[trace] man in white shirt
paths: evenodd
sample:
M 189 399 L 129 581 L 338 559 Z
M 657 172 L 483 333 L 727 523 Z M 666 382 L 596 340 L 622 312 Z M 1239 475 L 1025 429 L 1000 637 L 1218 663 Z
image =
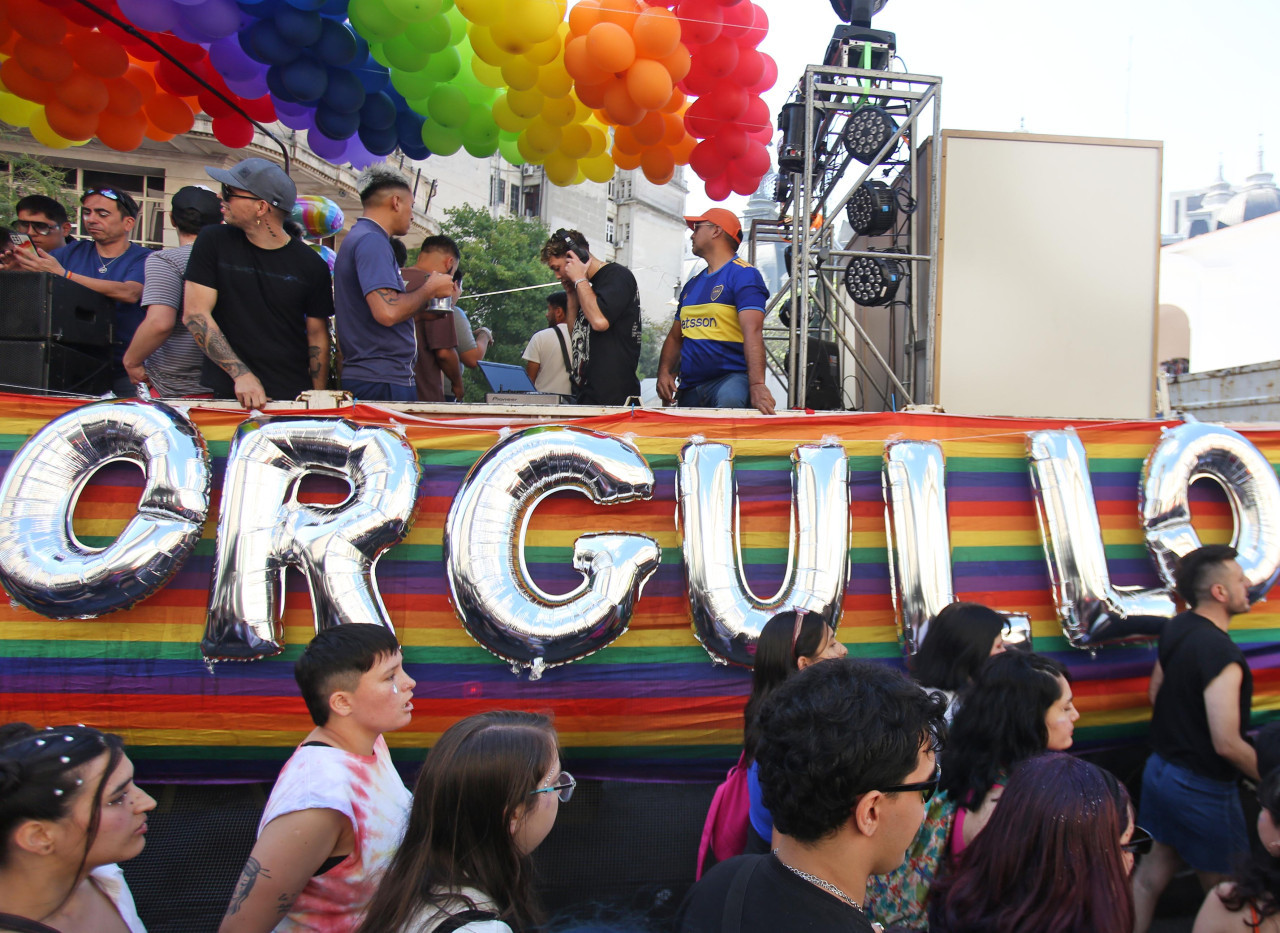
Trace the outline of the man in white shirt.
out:
M 575 394 L 567 364 L 569 359 L 570 336 L 567 323 L 567 297 L 565 291 L 557 291 L 547 297 L 547 315 L 548 327 L 535 333 L 522 354 L 527 374 L 539 392 L 568 396 Z

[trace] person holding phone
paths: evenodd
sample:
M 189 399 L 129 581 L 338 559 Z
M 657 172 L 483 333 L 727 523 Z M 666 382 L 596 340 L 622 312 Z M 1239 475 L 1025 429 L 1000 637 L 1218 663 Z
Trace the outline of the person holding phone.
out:
M 29 195 L 19 200 L 15 206 L 16 219 L 10 225 L 12 245 L 15 249 L 27 244 L 48 252 L 61 248 L 71 241 L 70 236 L 71 225 L 66 208 L 53 198 L 43 195 Z M 6 256 L 0 263 L 0 268 L 7 269 L 14 268 L 11 257 Z

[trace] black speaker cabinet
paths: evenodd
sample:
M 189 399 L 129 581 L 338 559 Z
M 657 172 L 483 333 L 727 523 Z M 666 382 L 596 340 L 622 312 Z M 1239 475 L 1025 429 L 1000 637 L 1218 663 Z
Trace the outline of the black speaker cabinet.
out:
M 89 395 L 99 395 L 112 391 L 111 350 L 109 346 L 98 348 L 79 348 L 48 341 L 33 341 L 0 340 L 0 390 L 9 391 L 16 389 L 48 390 Z
M 96 292 L 66 278 L 45 272 L 0 272 L 0 340 L 44 340 L 88 346 L 110 346 L 113 335 L 114 302 Z

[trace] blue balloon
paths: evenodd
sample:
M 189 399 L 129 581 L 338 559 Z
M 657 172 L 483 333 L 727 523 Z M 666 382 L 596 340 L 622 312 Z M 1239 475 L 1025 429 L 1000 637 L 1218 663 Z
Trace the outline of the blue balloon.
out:
M 398 143 L 398 137 L 393 126 L 382 129 L 376 129 L 361 125 L 358 131 L 359 138 L 362 144 L 371 154 L 383 156 L 388 155 L 396 150 Z
M 379 92 L 368 96 L 360 114 L 361 125 L 375 130 L 389 129 L 395 125 L 397 117 L 397 109 L 391 98 L 384 92 Z
M 326 67 L 306 56 L 302 56 L 294 61 L 282 66 L 280 70 L 282 83 L 297 101 L 310 102 L 319 100 L 328 88 L 328 73 Z
M 317 130 L 324 135 L 336 140 L 347 139 L 357 132 L 359 125 L 359 113 L 340 113 L 321 107 L 316 110 L 315 123 Z
M 238 0 L 237 4 L 244 13 L 260 19 L 270 17 L 282 4 L 284 0 Z
M 358 77 L 346 70 L 331 68 L 328 73 L 328 86 L 320 103 L 328 109 L 341 113 L 358 113 L 366 102 L 367 95 Z
M 347 17 L 348 5 L 348 0 L 328 0 L 319 9 L 320 14 L 327 18 L 332 18 L 340 22 L 345 21 Z
M 321 37 L 324 21 L 317 12 L 300 10 L 286 4 L 275 13 L 273 20 L 279 33 L 297 47 L 305 49 L 318 41 Z
M 271 20 L 259 20 L 246 31 L 240 34 L 241 45 L 246 53 L 255 60 L 263 64 L 274 65 L 281 65 L 291 62 L 301 54 L 301 50 L 282 36 Z
M 420 139 L 415 143 L 401 140 L 400 149 L 409 159 L 416 161 L 423 161 L 430 157 L 431 152 Z
M 341 68 L 349 66 L 355 59 L 358 46 L 355 35 L 347 25 L 326 18 L 323 22 L 322 32 L 312 51 L 322 61 L 328 65 Z
M 421 141 L 421 130 L 426 118 L 408 110 L 397 112 L 395 123 L 397 132 L 402 142 L 402 149 L 404 141 L 416 139 Z
M 387 89 L 390 79 L 389 72 L 386 67 L 375 61 L 372 57 L 367 57 L 363 65 L 351 69 L 359 79 L 366 92 L 375 93 Z
M 300 10 L 307 11 L 317 11 L 325 4 L 325 0 L 286 0 L 287 5 Z
M 281 73 L 281 66 L 272 65 L 266 72 L 266 83 L 271 94 L 275 97 L 292 104 L 301 103 L 289 90 L 284 83 Z

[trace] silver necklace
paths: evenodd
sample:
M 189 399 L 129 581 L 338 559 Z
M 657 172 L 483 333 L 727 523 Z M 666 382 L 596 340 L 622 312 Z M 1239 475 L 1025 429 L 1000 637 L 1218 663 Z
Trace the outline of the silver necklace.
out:
M 858 911 L 862 911 L 861 905 L 835 885 L 825 880 L 787 864 L 779 856 L 778 861 L 797 876 L 837 897 Z M 772 852 L 777 858 L 777 849 Z
M 113 257 L 109 260 L 104 260 L 100 253 L 98 253 L 99 263 L 98 270 L 99 274 L 105 274 L 108 270 L 110 265 L 123 256 L 124 252 L 118 256 Z

